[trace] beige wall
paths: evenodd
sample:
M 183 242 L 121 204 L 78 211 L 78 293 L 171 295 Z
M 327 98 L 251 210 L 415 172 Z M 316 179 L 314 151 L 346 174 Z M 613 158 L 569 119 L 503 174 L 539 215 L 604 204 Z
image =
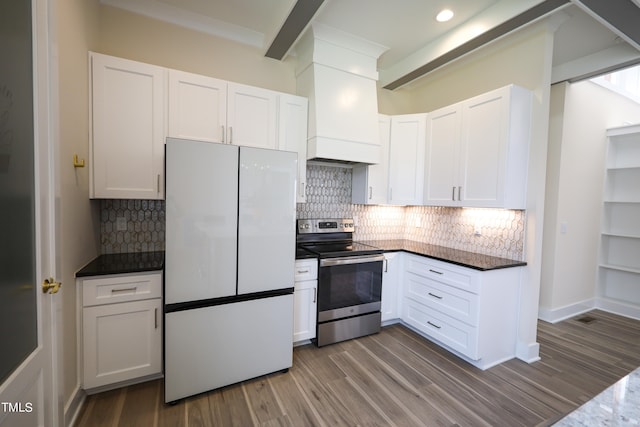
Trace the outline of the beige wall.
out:
M 541 286 L 540 315 L 544 320 L 556 321 L 591 307 L 596 296 L 599 235 L 601 218 L 606 142 L 605 132 L 607 128 L 621 126 L 627 123 L 638 123 L 640 119 L 640 105 L 588 81 L 578 83 L 555 85 L 552 90 L 554 100 L 551 111 L 552 123 L 556 123 L 551 129 L 548 162 L 549 177 L 546 203 L 543 278 Z M 566 232 L 562 233 L 561 224 L 566 224 Z
M 294 70 L 294 60 L 288 59 L 282 62 L 265 57 L 261 50 L 153 19 L 108 6 L 100 6 L 100 41 L 95 50 L 102 53 L 227 80 L 289 93 L 295 93 L 296 85 Z
M 73 397 L 79 381 L 77 353 L 75 272 L 98 254 L 99 242 L 97 205 L 89 201 L 89 168 L 74 168 L 72 164 L 73 155 L 77 154 L 88 166 L 88 96 L 88 80 L 87 51 L 96 44 L 98 24 L 97 2 L 92 0 L 59 0 L 56 13 L 58 19 L 57 30 L 59 61 L 59 136 L 60 152 L 59 167 L 60 189 L 59 208 L 60 230 L 58 255 L 62 274 L 62 335 L 63 371 L 61 377 L 63 384 L 63 401 L 66 406 Z

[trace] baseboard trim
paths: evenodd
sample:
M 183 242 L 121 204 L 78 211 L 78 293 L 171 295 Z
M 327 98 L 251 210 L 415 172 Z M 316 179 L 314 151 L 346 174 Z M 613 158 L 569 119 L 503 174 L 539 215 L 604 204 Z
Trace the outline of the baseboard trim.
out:
M 521 360 L 529 364 L 537 361 L 541 360 L 539 353 L 540 353 L 540 344 L 536 342 L 532 343 L 525 343 L 519 341 L 516 345 L 516 357 Z
M 79 415 L 83 406 L 87 396 L 85 392 L 81 389 L 79 383 L 75 389 L 70 398 L 66 403 L 64 409 L 64 421 L 66 426 L 73 427 L 78 420 Z
M 625 303 L 607 299 L 601 298 L 596 299 L 596 308 L 610 313 L 635 319 L 640 321 L 640 308 L 636 305 L 625 304 Z
M 584 313 L 596 308 L 596 302 L 593 298 L 576 303 L 554 309 L 539 308 L 538 313 L 538 319 L 551 323 L 556 323 L 567 319 Z

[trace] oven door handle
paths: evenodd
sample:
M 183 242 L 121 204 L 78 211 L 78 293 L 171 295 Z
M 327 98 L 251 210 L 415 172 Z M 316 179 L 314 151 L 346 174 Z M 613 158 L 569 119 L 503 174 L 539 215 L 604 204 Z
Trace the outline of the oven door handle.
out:
M 324 259 L 320 259 L 320 267 L 336 266 L 341 265 L 357 264 L 374 262 L 383 261 L 385 256 L 381 254 L 379 255 L 351 256 L 347 257 L 328 258 Z

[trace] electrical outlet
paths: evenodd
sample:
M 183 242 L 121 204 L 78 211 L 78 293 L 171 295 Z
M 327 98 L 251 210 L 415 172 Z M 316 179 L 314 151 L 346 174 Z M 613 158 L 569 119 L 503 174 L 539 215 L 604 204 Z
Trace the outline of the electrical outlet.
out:
M 476 236 L 480 236 L 482 235 L 481 231 L 481 227 L 480 224 L 476 223 L 474 227 L 474 235 Z
M 119 231 L 126 231 L 127 229 L 127 221 L 125 217 L 120 217 L 116 218 L 116 230 Z

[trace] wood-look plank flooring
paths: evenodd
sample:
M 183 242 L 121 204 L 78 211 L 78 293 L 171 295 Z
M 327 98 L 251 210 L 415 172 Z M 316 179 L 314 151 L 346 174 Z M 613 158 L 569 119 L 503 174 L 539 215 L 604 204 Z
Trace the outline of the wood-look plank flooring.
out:
M 530 364 L 514 359 L 485 371 L 477 369 L 399 324 L 386 327 L 378 334 L 320 348 L 309 345 L 295 348 L 293 367 L 286 373 L 277 373 L 186 399 L 173 406 L 163 404 L 163 382 L 159 380 L 88 396 L 75 426 L 143 426 L 147 427 L 246 426 L 544 426 L 552 424 L 640 365 L 640 322 L 596 310 L 586 314 L 596 320 L 588 324 L 577 320 L 585 315 L 554 324 L 538 322 L 541 361 Z

